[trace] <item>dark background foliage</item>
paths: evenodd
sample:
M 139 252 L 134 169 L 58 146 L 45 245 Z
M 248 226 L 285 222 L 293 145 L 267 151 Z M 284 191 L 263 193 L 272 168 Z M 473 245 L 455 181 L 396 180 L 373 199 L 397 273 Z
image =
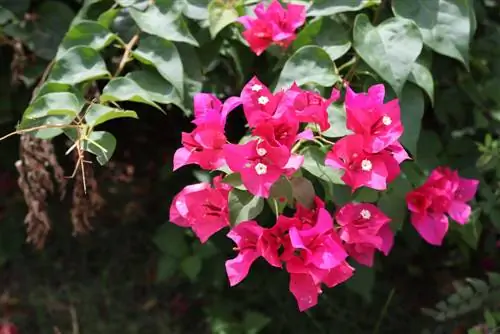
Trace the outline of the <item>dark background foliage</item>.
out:
M 373 21 L 385 22 L 406 1 L 317 1 L 313 6 L 327 32 L 331 27 L 333 43 L 309 26 L 287 53 L 275 49 L 257 58 L 240 42 L 236 25 L 218 29 L 216 38 L 210 38 L 210 29 L 195 22 L 206 18 L 209 1 L 186 0 L 185 21 L 200 48 L 196 49 L 185 43 L 176 43 L 184 68 L 186 97 L 167 96 L 165 101 L 120 102 L 122 108 L 136 111 L 141 119 L 123 118 L 108 121 L 99 128 L 112 134 L 118 139 L 114 156 L 104 167 L 94 161 L 90 179 L 95 181 L 91 200 L 77 200 L 81 179 L 67 179 L 66 196 L 61 200 L 57 192 L 47 197 L 50 230 L 41 250 L 26 242 L 26 202 L 18 186 L 15 164 L 20 156 L 19 136 L 10 137 L 1 143 L 0 171 L 0 318 L 14 322 L 22 333 L 384 333 L 481 333 L 478 324 L 486 324 L 492 334 L 500 319 L 500 278 L 485 273 L 499 271 L 497 238 L 500 227 L 499 185 L 500 57 L 500 5 L 494 0 L 432 0 L 428 2 L 468 3 L 477 27 L 468 50 L 461 53 L 470 59 L 460 62 L 456 53 L 448 57 L 425 46 L 417 62 L 431 73 L 430 83 L 416 78 L 406 85 L 402 93 L 402 107 L 406 113 L 423 114 L 420 131 L 420 117 L 411 118 L 413 137 L 405 143 L 416 160 L 403 165 L 404 175 L 416 185 L 430 169 L 443 164 L 459 169 L 461 174 L 482 180 L 471 223 L 461 229 L 453 227 L 444 246 L 437 249 L 424 243 L 402 216 L 393 252 L 386 258 L 378 257 L 375 269 L 360 268 L 348 283 L 324 292 L 317 307 L 301 315 L 297 310 L 284 273 L 257 262 L 245 282 L 229 290 L 223 262 L 233 256 L 231 243 L 221 232 L 203 246 L 189 233 L 167 222 L 170 200 L 183 186 L 209 177 L 194 167 L 172 173 L 172 154 L 180 145 L 180 131 L 190 131 L 190 96 L 197 91 L 213 92 L 221 98 L 238 93 L 245 82 L 254 74 L 269 85 L 288 79 L 280 73 L 286 60 L 304 44 L 348 46 L 335 60 L 339 75 L 353 75 L 352 82 L 357 91 L 384 80 L 394 87 L 390 79 L 378 77 L 376 68 L 352 57 L 364 53 L 362 44 L 349 49 L 355 17 L 364 13 Z M 59 45 L 71 25 L 81 19 L 94 20 L 120 6 L 147 6 L 148 1 L 0 0 L 0 134 L 8 134 L 17 125 L 58 50 Z M 126 9 L 110 15 L 109 28 L 123 40 L 101 51 L 109 71 L 119 69 L 124 45 L 131 40 L 138 29 Z M 71 144 L 71 137 L 57 136 L 53 142 L 58 162 L 69 177 L 75 165 L 75 157 L 63 154 Z M 397 195 L 383 197 L 367 192 L 356 195 L 358 200 L 376 201 L 397 216 L 405 206 Z M 238 140 L 245 132 L 241 112 L 230 115 L 227 132 L 230 140 Z M 130 62 L 121 69 L 122 75 L 140 69 L 153 72 L 151 64 Z M 213 1 L 212 8 L 237 6 L 240 15 L 243 7 L 236 1 Z M 335 186 L 332 195 L 336 204 L 346 200 L 345 188 Z M 97 80 L 86 94 L 105 90 L 106 80 Z M 89 219 L 91 230 L 77 213 L 96 211 Z M 232 13 L 217 18 L 230 24 Z M 154 102 L 161 104 L 167 114 L 155 110 Z M 350 10 L 338 13 L 343 4 Z M 414 1 L 423 7 L 426 0 Z

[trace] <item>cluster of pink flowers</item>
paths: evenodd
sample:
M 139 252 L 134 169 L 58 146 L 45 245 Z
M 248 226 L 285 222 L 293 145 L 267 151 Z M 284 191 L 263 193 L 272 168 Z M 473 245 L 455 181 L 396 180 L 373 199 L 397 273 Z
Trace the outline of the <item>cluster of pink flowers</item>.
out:
M 374 205 L 366 203 L 350 203 L 338 208 L 332 218 L 320 197 L 315 197 L 313 207 L 305 207 L 295 202 L 296 211 L 292 217 L 279 214 L 273 227 L 264 228 L 254 220 L 243 221 L 232 228 L 229 217 L 229 197 L 232 187 L 223 181 L 222 174 L 213 178 L 213 184 L 205 182 L 187 186 L 173 199 L 170 210 L 170 222 L 191 229 L 203 243 L 215 233 L 226 227 L 231 228 L 227 235 L 236 245 L 237 257 L 226 261 L 226 270 L 231 287 L 238 284 L 247 276 L 253 262 L 261 257 L 272 266 L 286 270 L 290 276 L 289 289 L 295 297 L 301 311 L 316 305 L 322 286 L 333 287 L 349 279 L 355 270 L 347 263 L 348 256 L 362 265 L 373 266 L 376 250 L 387 256 L 393 246 L 394 235 L 390 227 L 390 218 Z M 239 174 L 246 190 L 252 195 L 266 198 L 270 196 L 272 186 L 282 177 L 292 179 L 304 162 L 304 156 L 300 155 L 298 141 L 308 145 L 330 127 L 327 107 L 340 98 L 340 91 L 333 89 L 328 100 L 314 92 L 301 89 L 295 84 L 274 94 L 254 76 L 244 87 L 239 97 L 230 97 L 223 103 L 211 94 L 198 93 L 194 99 L 195 117 L 194 121 L 195 129 L 189 133 L 182 133 L 182 146 L 174 154 L 174 170 L 188 164 L 195 164 L 208 171 L 222 171 Z M 346 127 L 353 132 L 334 143 L 324 162 L 325 166 L 343 171 L 342 180 L 354 191 L 362 186 L 382 191 L 400 174 L 400 164 L 410 158 L 399 141 L 403 132 L 398 99 L 384 103 L 385 92 L 383 84 L 369 87 L 368 93 L 356 93 L 347 86 L 344 102 L 346 113 Z M 407 201 L 412 223 L 424 239 L 435 246 L 441 244 L 448 227 L 447 214 L 462 225 L 466 223 L 472 209 L 465 203 L 473 198 L 479 181 L 460 178 L 457 173 L 446 168 L 437 168 L 430 176 L 425 184 L 408 194 Z M 256 20 L 245 16 L 240 19 L 247 29 L 244 34 L 255 53 L 260 54 L 273 42 L 286 47 L 295 37 L 295 31 L 305 20 L 305 7 L 289 4 L 287 12 L 275 1 L 266 9 L 262 3 L 255 8 Z M 228 143 L 224 130 L 228 114 L 241 105 L 250 129 L 250 136 L 243 144 Z
M 293 4 L 288 4 L 286 11 L 278 1 L 274 0 L 268 7 L 262 2 L 256 6 L 254 12 L 257 17 L 243 16 L 239 18 L 239 22 L 242 23 L 246 30 L 243 32 L 243 36 L 249 44 L 252 51 L 258 55 L 262 54 L 271 44 L 275 43 L 283 48 L 287 48 L 296 36 L 295 31 L 305 23 L 306 11 L 305 6 Z

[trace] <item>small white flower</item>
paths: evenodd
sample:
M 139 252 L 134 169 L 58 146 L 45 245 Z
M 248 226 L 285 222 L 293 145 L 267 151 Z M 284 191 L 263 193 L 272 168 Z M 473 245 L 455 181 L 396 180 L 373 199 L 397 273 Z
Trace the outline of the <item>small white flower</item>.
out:
M 372 169 L 372 162 L 370 160 L 366 159 L 364 159 L 361 163 L 361 169 L 364 171 L 371 171 Z
M 361 210 L 360 214 L 363 219 L 369 219 L 371 218 L 371 214 L 369 210 L 364 209 L 362 210 Z
M 263 175 L 267 173 L 267 166 L 261 163 L 257 163 L 259 164 L 255 165 L 255 170 L 258 175 Z
M 262 88 L 262 86 L 258 84 L 254 84 L 251 88 L 251 90 L 255 92 L 259 92 Z
M 262 105 L 266 105 L 269 101 L 269 98 L 265 96 L 260 96 L 258 99 L 258 103 Z
M 264 148 L 257 148 L 257 154 L 262 157 L 263 156 L 267 154 L 267 150 Z
M 382 121 L 382 123 L 386 126 L 387 126 L 391 125 L 392 121 L 392 120 L 389 116 L 385 115 L 387 116 L 383 116 Z

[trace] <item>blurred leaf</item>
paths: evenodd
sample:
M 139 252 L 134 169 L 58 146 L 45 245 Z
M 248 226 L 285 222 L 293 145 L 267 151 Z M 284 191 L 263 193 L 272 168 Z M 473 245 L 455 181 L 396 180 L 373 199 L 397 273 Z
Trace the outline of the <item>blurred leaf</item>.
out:
M 278 80 L 277 89 L 288 87 L 290 87 L 294 81 L 298 86 L 309 83 L 315 83 L 324 86 L 331 86 L 341 79 L 336 72 L 335 65 L 326 51 L 324 51 L 320 46 L 309 45 L 301 48 L 294 53 L 286 62 Z
M 189 18 L 196 20 L 207 20 L 209 15 L 208 11 L 208 7 L 210 2 L 210 0 L 184 0 L 185 5 L 183 9 L 184 15 Z
M 139 71 L 134 71 L 129 73 L 124 77 L 132 80 L 145 91 L 152 101 L 165 104 L 174 104 L 183 109 L 184 107 L 179 96 L 179 95 L 171 83 L 166 80 L 154 70 L 143 70 Z
M 251 220 L 257 217 L 262 211 L 264 207 L 264 200 L 260 197 L 254 196 L 246 191 L 236 189 L 232 189 L 229 195 L 229 203 L 230 221 L 232 226 L 236 226 L 243 221 Z
M 182 270 L 187 277 L 192 281 L 196 281 L 197 278 L 202 268 L 202 262 L 200 258 L 196 255 L 191 255 L 183 260 L 180 265 Z
M 412 84 L 407 83 L 404 87 L 400 101 L 401 115 L 401 120 L 404 127 L 404 131 L 400 139 L 405 148 L 409 150 L 413 157 L 417 157 L 417 144 L 419 139 L 422 120 L 424 113 L 424 99 L 422 91 L 417 87 Z
M 399 16 L 413 20 L 417 25 L 420 30 L 425 44 L 440 54 L 454 58 L 462 62 L 468 67 L 469 51 L 469 44 L 471 33 L 471 27 L 470 22 L 471 18 L 470 3 L 468 0 L 418 0 L 414 1 L 400 0 L 394 0 L 392 3 L 394 13 Z
M 243 327 L 246 334 L 256 334 L 261 332 L 263 328 L 267 326 L 271 322 L 271 318 L 259 312 L 250 311 L 246 311 L 244 315 L 243 323 Z
M 223 182 L 230 185 L 234 188 L 241 190 L 246 190 L 246 187 L 243 185 L 240 173 L 230 173 L 223 178 Z
M 180 259 L 184 258 L 189 252 L 189 248 L 187 243 L 185 239 L 184 229 L 177 226 L 171 223 L 165 223 L 158 228 L 153 238 L 153 241 L 158 248 L 164 253 L 173 257 Z
M 135 111 L 129 110 L 124 110 L 116 108 L 109 107 L 104 105 L 96 104 L 92 104 L 88 109 L 85 114 L 85 119 L 87 124 L 93 127 L 106 122 L 113 119 L 126 117 L 129 118 L 133 118 L 137 119 L 138 117 Z
M 356 18 L 354 26 L 354 48 L 363 60 L 379 75 L 390 84 L 399 96 L 407 79 L 413 68 L 415 61 L 420 53 L 423 45 L 420 34 L 415 24 L 411 21 L 399 18 L 392 18 L 387 20 L 375 27 L 370 22 L 368 17 L 364 14 L 359 14 Z
M 346 128 L 346 113 L 344 104 L 339 105 L 334 103 L 329 106 L 327 110 L 329 118 L 330 128 L 322 133 L 323 136 L 331 138 L 343 137 L 353 132 Z
M 482 225 L 480 219 L 479 221 L 480 210 L 476 210 L 471 213 L 469 220 L 466 224 L 457 227 L 457 228 L 461 235 L 463 240 L 467 243 L 468 246 L 475 250 L 477 249 L 479 240 L 481 236 L 482 230 Z
M 153 4 L 148 6 L 146 10 L 142 11 L 131 7 L 129 9 L 130 14 L 142 31 L 152 35 L 155 35 L 169 41 L 182 42 L 190 44 L 194 46 L 198 46 L 198 43 L 191 34 L 186 23 L 183 18 L 178 5 L 177 7 L 173 0 L 156 0 Z
M 333 20 L 327 17 L 324 17 L 309 23 L 300 31 L 292 45 L 293 50 L 297 50 L 302 47 L 308 45 L 316 45 L 324 49 L 329 56 L 334 61 L 341 57 L 350 49 L 351 45 L 348 33 L 344 26 Z
M 93 131 L 87 138 L 83 143 L 83 149 L 86 151 L 96 155 L 97 160 L 101 165 L 105 165 L 109 161 L 113 154 L 115 150 L 116 146 L 116 139 L 111 133 L 104 131 Z
M 167 280 L 173 276 L 176 272 L 178 268 L 178 263 L 176 259 L 170 256 L 164 255 L 162 256 L 161 256 L 158 262 L 157 272 L 156 276 L 156 280 L 157 282 L 161 282 Z
M 116 36 L 113 34 L 106 28 L 100 24 L 92 21 L 83 21 L 73 26 L 72 26 L 64 38 L 57 52 L 56 59 L 60 59 L 61 57 L 66 51 L 75 46 L 86 46 L 94 49 L 98 51 L 112 43 Z
M 294 177 L 290 180 L 292 187 L 293 193 L 293 197 L 303 206 L 307 208 L 312 208 L 314 204 L 314 200 L 316 195 L 314 187 L 311 181 L 303 177 Z
M 104 88 L 101 97 L 101 102 L 114 101 L 130 101 L 148 104 L 160 110 L 162 110 L 157 104 L 153 102 L 151 96 L 145 91 L 134 81 L 129 77 L 119 77 L 110 81 Z
M 426 92 L 429 97 L 432 105 L 434 102 L 434 82 L 432 74 L 428 68 L 417 60 L 414 64 L 411 72 L 408 78 L 409 81 L 414 83 L 420 87 Z
M 378 206 L 391 220 L 390 224 L 393 231 L 395 232 L 401 230 L 405 221 L 407 213 L 406 194 L 412 190 L 411 182 L 400 176 L 390 183 L 387 192 L 382 193 L 378 202 Z
M 55 63 L 49 76 L 48 81 L 73 85 L 87 81 L 111 76 L 107 70 L 106 65 L 98 52 L 90 47 L 82 46 L 77 46 L 70 49 Z
M 170 41 L 154 36 L 149 36 L 141 40 L 138 47 L 133 53 L 135 57 L 146 64 L 153 65 L 166 80 L 172 83 L 182 97 L 184 90 L 184 74 L 182 61 L 175 45 Z
M 379 197 L 379 193 L 375 190 L 370 188 L 363 187 L 357 190 L 356 191 L 354 197 L 355 201 L 372 203 L 377 201 Z
M 361 10 L 361 9 L 375 5 L 380 4 L 381 0 L 314 0 L 308 10 L 307 15 L 310 16 L 328 16 L 344 12 L 355 11 Z
M 235 5 L 228 3 L 224 3 L 218 0 L 212 0 L 209 5 L 208 8 L 209 13 L 208 17 L 210 34 L 211 34 L 212 38 L 215 38 L 217 34 L 221 31 L 227 26 L 234 22 L 238 19 L 239 15 L 235 8 L 231 7 Z
M 372 291 L 374 287 L 375 281 L 375 273 L 374 269 L 355 263 L 351 264 L 355 269 L 355 273 L 351 278 L 347 280 L 345 284 L 348 289 L 365 299 L 366 302 L 371 302 L 372 298 Z
M 19 18 L 21 19 L 25 16 L 24 15 L 28 10 L 30 6 L 30 0 L 2 0 L 0 4 L 0 6 L 6 9 L 14 14 Z
M 313 175 L 327 182 L 334 184 L 343 184 L 345 183 L 341 180 L 342 172 L 341 170 L 336 170 L 330 167 L 324 165 L 325 157 L 326 154 L 319 149 L 318 147 L 314 146 L 309 146 L 301 153 L 304 157 L 304 162 L 302 167 L 307 171 Z

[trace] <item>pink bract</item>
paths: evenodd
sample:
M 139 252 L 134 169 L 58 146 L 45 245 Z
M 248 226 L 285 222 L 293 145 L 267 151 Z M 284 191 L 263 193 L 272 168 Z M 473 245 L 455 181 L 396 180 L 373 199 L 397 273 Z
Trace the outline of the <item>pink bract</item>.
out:
M 304 24 L 306 11 L 303 5 L 288 4 L 286 11 L 278 1 L 274 0 L 268 7 L 263 3 L 259 3 L 254 10 L 256 17 L 244 16 L 240 17 L 239 21 L 245 28 L 243 36 L 249 44 L 252 51 L 258 55 L 262 54 L 270 45 L 274 43 L 284 48 L 288 47 L 291 42 L 296 38 L 295 30 Z
M 219 176 L 214 179 L 214 188 L 208 183 L 200 183 L 187 186 L 178 194 L 174 198 L 170 208 L 170 221 L 179 226 L 192 228 L 193 232 L 195 233 L 202 243 L 206 242 L 211 236 L 223 228 L 229 225 L 228 195 L 231 187 L 221 182 L 221 177 Z

